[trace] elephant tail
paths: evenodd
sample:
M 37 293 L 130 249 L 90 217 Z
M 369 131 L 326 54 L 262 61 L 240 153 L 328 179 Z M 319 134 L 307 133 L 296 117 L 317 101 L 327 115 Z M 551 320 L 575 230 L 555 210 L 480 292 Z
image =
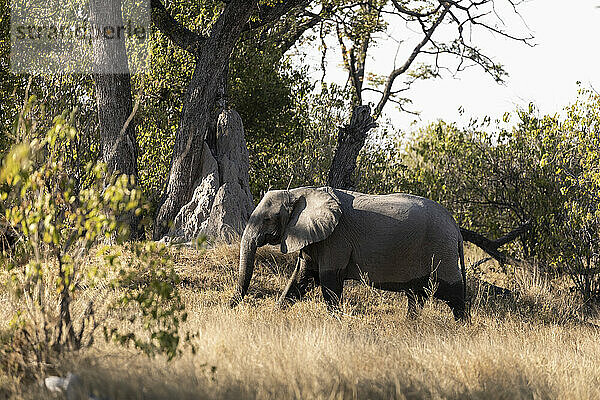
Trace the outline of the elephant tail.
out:
M 463 241 L 462 239 L 458 241 L 458 248 L 460 264 L 463 283 L 463 293 L 465 304 L 467 301 L 467 289 L 466 274 L 466 270 L 464 256 L 464 248 Z

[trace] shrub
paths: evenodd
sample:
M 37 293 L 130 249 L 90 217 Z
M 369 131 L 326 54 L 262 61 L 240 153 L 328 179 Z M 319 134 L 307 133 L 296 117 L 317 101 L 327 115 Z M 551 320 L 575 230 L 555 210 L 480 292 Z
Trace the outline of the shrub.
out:
M 86 310 L 75 319 L 71 304 L 85 285 L 93 285 L 97 278 L 102 278 L 98 268 L 89 262 L 92 250 L 102 241 L 122 243 L 128 236 L 127 225 L 120 222 L 120 216 L 132 211 L 139 214 L 144 206 L 140 190 L 135 188 L 132 179 L 126 175 L 106 177 L 104 165 L 88 163 L 85 169 L 87 185 L 82 189 L 66 166 L 64 149 L 76 138 L 77 133 L 73 126 L 74 113 L 64 113 L 54 119 L 52 126 L 45 135 L 38 137 L 35 131 L 36 123 L 32 110 L 37 101 L 32 97 L 24 110 L 18 126 L 23 141 L 12 148 L 4 159 L 0 175 L 0 196 L 3 202 L 5 222 L 17 238 L 13 246 L 3 251 L 3 269 L 7 284 L 19 299 L 19 308 L 13 322 L 13 336 L 22 338 L 22 348 L 28 363 L 32 361 L 41 368 L 48 363 L 53 355 L 91 345 L 98 325 L 94 318 L 95 308 L 93 301 L 89 301 Z M 151 333 L 146 344 L 134 334 L 111 330 L 107 337 L 114 337 L 125 343 L 124 337 L 130 337 L 135 345 L 150 354 L 162 351 L 172 357 L 178 344 L 178 322 L 185 314 L 177 293 L 178 278 L 169 262 L 169 254 L 157 244 L 135 244 L 136 260 L 128 263 L 128 268 L 118 263 L 119 253 L 106 254 L 105 260 L 115 268 L 119 277 L 112 286 L 124 288 L 121 305 L 135 305 L 144 317 L 144 328 Z M 133 265 L 146 274 L 145 282 L 133 287 L 129 283 Z
M 600 299 L 600 113 L 600 94 L 587 90 L 581 90 L 581 98 L 574 104 L 567 108 L 567 116 L 559 131 L 560 135 L 555 152 L 547 152 L 541 162 L 552 167 L 557 178 L 562 196 L 562 207 L 551 232 L 552 238 L 549 246 L 554 256 L 553 265 L 564 268 L 571 277 L 577 290 L 583 295 L 586 301 Z

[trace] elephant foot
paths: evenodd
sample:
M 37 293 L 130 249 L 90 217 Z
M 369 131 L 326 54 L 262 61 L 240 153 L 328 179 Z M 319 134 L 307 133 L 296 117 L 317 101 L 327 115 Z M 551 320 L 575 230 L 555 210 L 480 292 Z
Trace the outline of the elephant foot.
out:
M 238 294 L 237 294 L 233 296 L 232 296 L 229 301 L 229 307 L 232 309 L 238 306 L 242 301 L 242 297 Z
M 289 298 L 290 297 L 283 297 L 279 299 L 278 300 L 276 304 L 276 308 L 280 310 L 283 310 L 292 306 L 296 303 L 297 300 Z
M 439 287 L 434 296 L 437 298 L 445 302 L 452 310 L 455 320 L 468 322 L 470 317 L 469 316 L 466 300 L 464 297 L 463 286 L 462 282 L 451 284 L 446 284 L 441 281 Z
M 410 308 L 407 312 L 406 317 L 406 319 L 414 321 L 415 320 L 419 317 L 420 313 L 420 310 L 410 310 Z
M 465 306 L 464 300 L 463 302 L 458 302 L 455 304 L 449 304 L 452 310 L 454 317 L 455 320 L 461 322 L 466 323 L 470 322 L 470 316 Z
M 332 317 L 340 321 L 344 314 L 340 305 L 332 305 L 326 304 L 327 315 L 328 314 Z
M 326 288 L 325 290 L 324 288 L 323 293 L 325 300 L 326 305 L 328 312 L 333 313 L 337 313 L 341 312 L 341 305 L 342 301 L 341 297 L 334 293 L 330 293 L 330 292 L 326 294 Z

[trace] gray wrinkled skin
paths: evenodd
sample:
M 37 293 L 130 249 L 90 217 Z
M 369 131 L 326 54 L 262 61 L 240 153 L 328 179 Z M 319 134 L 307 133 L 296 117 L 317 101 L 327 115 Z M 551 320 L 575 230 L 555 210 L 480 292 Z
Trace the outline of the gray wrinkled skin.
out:
M 460 230 L 450 213 L 438 203 L 421 197 L 406 194 L 370 195 L 326 187 L 320 188 L 305 187 L 288 190 L 275 190 L 267 192 L 252 214 L 243 234 L 240 249 L 240 265 L 237 295 L 232 301 L 232 305 L 238 304 L 246 293 L 251 279 L 256 248 L 266 244 L 279 244 L 283 254 L 300 250 L 298 264 L 279 301 L 301 298 L 310 287 L 311 282 L 321 286 L 328 307 L 335 308 L 341 299 L 344 279 L 365 280 L 376 288 L 399 292 L 407 292 L 409 300 L 409 315 L 413 317 L 427 294 L 425 288 L 433 282 L 438 285 L 434 296 L 448 303 L 457 319 L 466 318 L 463 242 Z

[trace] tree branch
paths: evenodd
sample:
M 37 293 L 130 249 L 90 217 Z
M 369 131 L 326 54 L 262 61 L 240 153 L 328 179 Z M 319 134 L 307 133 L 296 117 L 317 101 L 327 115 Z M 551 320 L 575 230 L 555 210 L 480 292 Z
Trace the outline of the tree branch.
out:
M 409 57 L 401 67 L 393 70 L 390 74 L 387 80 L 383 92 L 385 92 L 373 112 L 376 119 L 381 113 L 384 107 L 391 95 L 393 84 L 396 78 L 407 71 L 421 51 L 422 48 L 428 43 L 436 29 L 442 22 L 448 13 L 449 9 L 449 6 L 445 6 L 442 12 L 440 15 L 429 29 L 425 31 L 425 35 L 421 41 L 415 47 Z
M 438 12 L 441 6 L 441 3 L 438 7 L 431 11 L 423 13 L 421 13 L 414 11 L 410 10 L 399 4 L 397 0 L 392 0 L 392 2 L 395 8 L 402 14 L 403 14 L 418 18 L 425 18 L 430 16 L 433 15 Z
M 283 54 L 289 50 L 300 38 L 305 32 L 313 28 L 323 20 L 322 15 L 313 15 L 311 18 L 295 27 L 293 29 L 288 35 L 282 35 L 282 39 L 279 48 Z
M 285 0 L 273 6 L 267 6 L 259 7 L 258 12 L 258 21 L 254 22 L 250 21 L 246 24 L 243 31 L 245 32 L 262 27 L 279 19 L 282 15 L 286 14 L 294 8 L 302 6 L 307 6 L 310 1 L 308 0 Z
M 493 241 L 494 245 L 498 248 L 514 240 L 532 228 L 531 222 L 527 222 L 505 235 Z
M 173 42 L 177 46 L 194 54 L 196 54 L 200 45 L 205 39 L 204 37 L 186 28 L 171 16 L 162 3 L 161 0 L 151 0 L 151 14 L 152 20 L 159 30 Z

